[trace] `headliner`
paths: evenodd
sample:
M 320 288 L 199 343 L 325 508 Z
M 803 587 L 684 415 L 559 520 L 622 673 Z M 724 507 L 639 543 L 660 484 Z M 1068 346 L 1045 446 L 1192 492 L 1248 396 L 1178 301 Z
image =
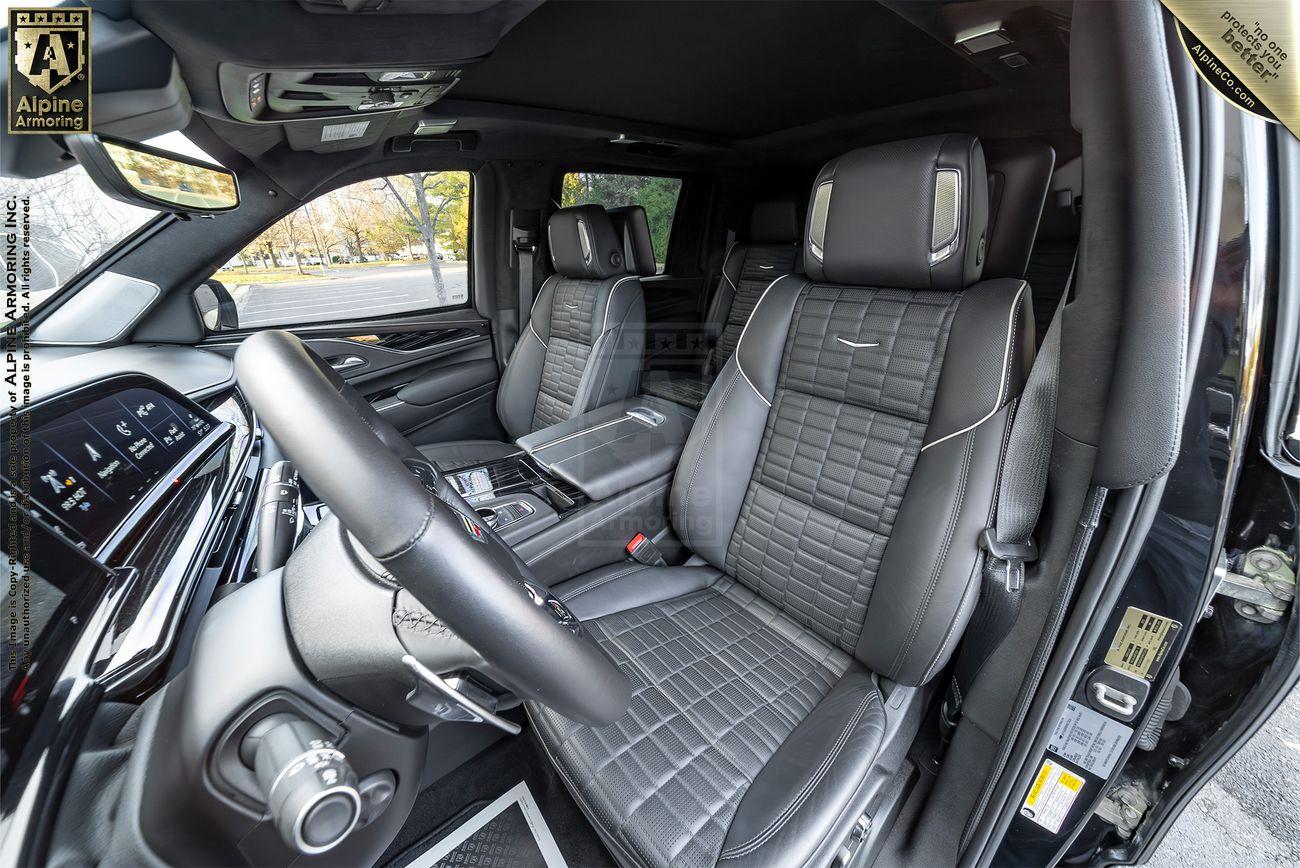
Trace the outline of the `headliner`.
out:
M 895 14 L 873 3 L 817 2 L 792 3 L 742 2 L 667 3 L 636 0 L 616 3 L 588 2 L 548 2 L 506 34 L 489 59 L 469 69 L 453 96 L 649 122 L 679 129 L 742 139 L 829 118 L 977 88 L 992 83 L 980 71 Z

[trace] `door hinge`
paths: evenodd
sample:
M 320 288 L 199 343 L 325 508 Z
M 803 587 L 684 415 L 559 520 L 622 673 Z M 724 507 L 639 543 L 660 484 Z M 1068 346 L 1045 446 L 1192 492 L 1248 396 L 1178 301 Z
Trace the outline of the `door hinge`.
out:
M 1245 552 L 1233 561 L 1228 560 L 1226 552 L 1221 553 L 1216 573 L 1217 584 L 1215 594 L 1231 598 L 1236 612 L 1243 617 L 1259 623 L 1272 623 L 1281 619 L 1295 598 L 1296 578 L 1290 559 L 1283 551 L 1267 546 L 1260 546 Z
M 1126 840 L 1130 838 L 1146 814 L 1150 806 L 1149 800 L 1136 782 L 1127 782 L 1113 788 L 1099 804 L 1095 812 L 1098 817 L 1113 825 L 1120 837 Z

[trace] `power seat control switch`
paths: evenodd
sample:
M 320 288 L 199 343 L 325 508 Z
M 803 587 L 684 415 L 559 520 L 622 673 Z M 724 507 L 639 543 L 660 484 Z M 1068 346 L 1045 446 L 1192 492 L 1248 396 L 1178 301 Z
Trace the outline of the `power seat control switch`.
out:
M 331 736 L 318 725 L 287 714 L 273 716 L 250 732 L 242 746 L 241 754 L 252 753 L 252 766 L 277 831 L 286 844 L 302 854 L 310 855 L 326 852 L 341 843 L 357 825 L 362 813 L 362 801 L 357 776 L 343 752 L 337 748 Z

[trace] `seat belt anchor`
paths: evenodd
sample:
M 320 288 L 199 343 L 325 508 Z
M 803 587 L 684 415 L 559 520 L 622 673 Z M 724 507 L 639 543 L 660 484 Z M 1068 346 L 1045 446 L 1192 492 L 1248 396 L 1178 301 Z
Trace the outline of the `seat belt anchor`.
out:
M 998 541 L 995 527 L 987 527 L 981 534 L 978 545 L 992 558 L 1003 562 L 1005 566 L 1005 584 L 1007 592 L 1018 592 L 1024 587 L 1024 563 L 1036 561 L 1038 557 L 1038 549 L 1032 538 L 1025 543 L 1012 543 Z M 995 569 L 998 565 L 989 565 Z

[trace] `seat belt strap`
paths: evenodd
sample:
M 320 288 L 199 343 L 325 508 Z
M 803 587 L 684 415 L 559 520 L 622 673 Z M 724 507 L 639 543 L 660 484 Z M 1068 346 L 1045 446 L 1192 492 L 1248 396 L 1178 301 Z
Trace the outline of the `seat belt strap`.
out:
M 1038 553 L 1034 538 L 1047 486 L 1054 435 L 1059 387 L 1060 343 L 1062 312 L 1070 292 L 1073 270 L 1016 406 L 1004 458 L 993 522 L 982 534 L 978 543 L 986 554 L 978 604 L 965 633 L 940 713 L 941 733 L 946 744 L 960 719 L 964 697 L 987 659 L 1006 636 L 1019 614 L 1026 563 L 1037 559 Z
M 523 333 L 527 325 L 533 304 L 534 278 L 534 267 L 540 232 L 540 211 L 533 209 L 516 209 L 511 211 L 511 238 L 512 248 L 517 258 L 519 275 L 518 290 L 518 307 L 519 315 L 517 340 Z

